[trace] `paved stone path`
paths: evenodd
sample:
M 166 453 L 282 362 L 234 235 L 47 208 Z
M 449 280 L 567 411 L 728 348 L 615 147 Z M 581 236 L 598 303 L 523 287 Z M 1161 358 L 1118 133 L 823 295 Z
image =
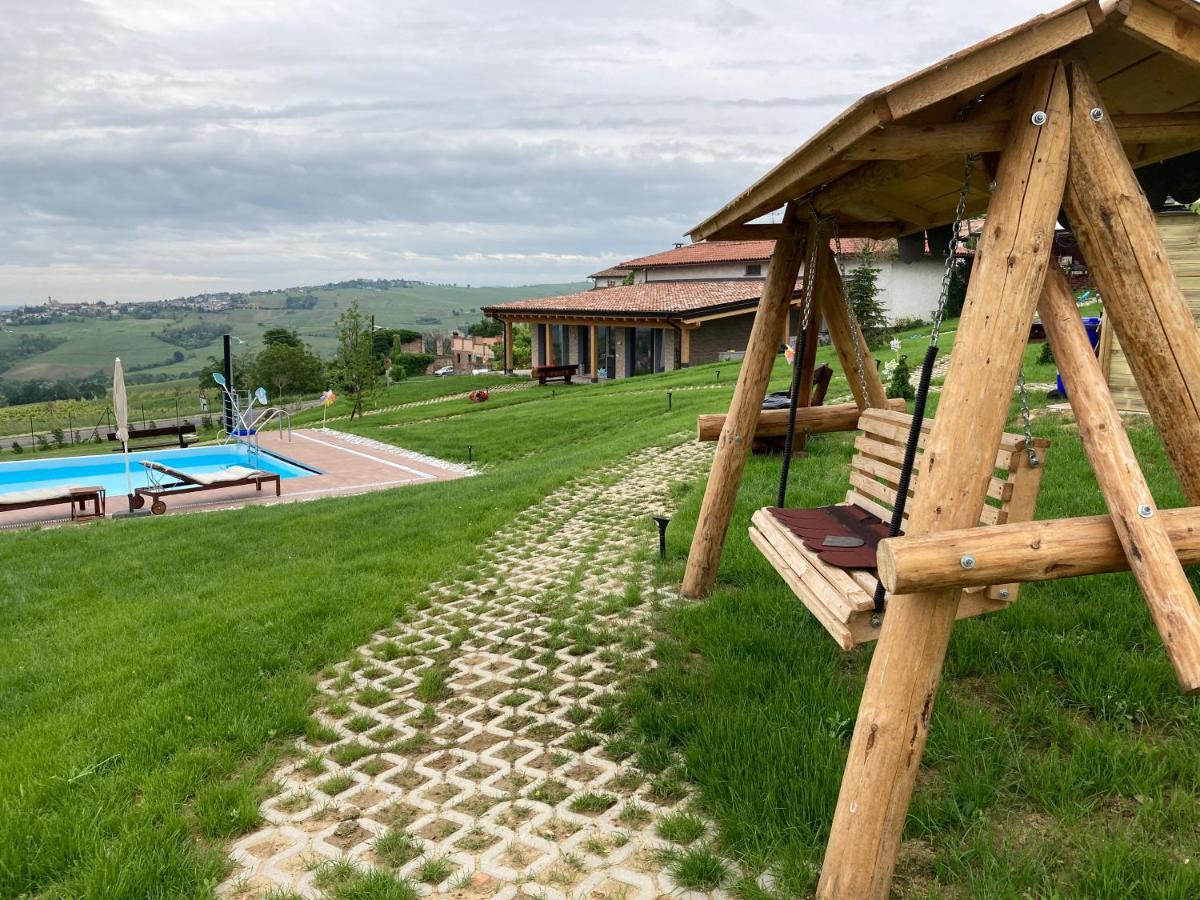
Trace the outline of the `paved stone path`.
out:
M 655 773 L 638 770 L 615 703 L 619 686 L 653 665 L 647 628 L 652 612 L 677 598 L 669 588 L 653 586 L 647 555 L 657 549 L 651 515 L 670 511 L 670 485 L 704 473 L 712 447 L 689 442 L 670 449 L 651 448 L 563 487 L 519 516 L 484 546 L 466 578 L 433 585 L 405 620 L 377 634 L 350 659 L 321 673 L 319 727 L 300 743 L 301 755 L 275 773 L 280 791 L 262 806 L 264 826 L 231 846 L 234 872 L 219 890 L 226 897 L 258 897 L 281 890 L 319 897 L 314 880 L 330 859 L 386 869 L 417 884 L 424 893 L 462 898 L 637 898 L 693 896 L 672 882 L 662 850 L 673 846 L 658 831 L 664 817 L 685 809 L 686 789 L 673 763 Z M 683 839 L 703 843 L 713 826 L 689 815 Z

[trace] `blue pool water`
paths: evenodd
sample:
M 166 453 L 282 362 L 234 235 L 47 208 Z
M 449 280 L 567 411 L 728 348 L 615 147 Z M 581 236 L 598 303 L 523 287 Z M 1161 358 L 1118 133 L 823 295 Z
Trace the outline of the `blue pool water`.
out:
M 0 493 L 52 487 L 101 485 L 111 495 L 124 495 L 127 490 L 124 459 L 120 452 L 101 455 L 66 458 L 52 458 L 0 463 Z M 308 476 L 314 472 L 263 450 L 253 461 L 243 444 L 168 450 L 130 452 L 130 472 L 134 488 L 147 485 L 146 469 L 140 464 L 140 460 L 150 460 L 191 473 L 212 473 L 233 465 L 241 465 L 277 473 L 284 479 Z

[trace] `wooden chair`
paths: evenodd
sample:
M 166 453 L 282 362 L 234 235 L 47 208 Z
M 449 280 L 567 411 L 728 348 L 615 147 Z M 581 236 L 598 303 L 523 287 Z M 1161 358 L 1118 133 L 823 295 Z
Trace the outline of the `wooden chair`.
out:
M 879 629 L 871 622 L 874 611 L 873 599 L 878 579 L 874 570 L 849 570 L 827 563 L 776 517 L 771 508 L 760 509 L 753 517 L 749 537 L 801 600 L 845 650 L 877 638 Z M 870 409 L 861 416 L 850 472 L 850 487 L 845 502 L 889 523 L 912 416 L 891 410 Z M 1030 465 L 1024 436 L 1004 434 L 988 489 L 988 499 L 978 524 L 991 525 L 1028 521 L 1033 518 L 1043 467 Z M 1017 599 L 1019 585 L 1008 584 L 968 589 L 959 604 L 959 619 L 1002 609 Z M 1050 442 L 1035 438 L 1034 447 L 1043 462 Z M 920 485 L 919 461 L 909 491 L 910 498 Z M 933 421 L 926 421 L 922 429 L 921 454 Z

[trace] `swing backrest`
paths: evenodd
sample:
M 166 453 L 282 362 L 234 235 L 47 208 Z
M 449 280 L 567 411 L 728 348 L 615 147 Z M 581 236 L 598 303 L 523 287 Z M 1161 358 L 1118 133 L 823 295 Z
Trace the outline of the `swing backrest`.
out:
M 846 501 L 878 516 L 885 522 L 890 522 L 912 415 L 891 410 L 868 409 L 860 418 L 855 446 L 856 453 L 851 462 L 850 487 Z M 1002 436 L 979 525 L 992 525 L 1032 520 L 1034 514 L 1042 467 L 1030 466 L 1025 437 L 1006 433 Z M 933 420 L 923 422 L 919 450 L 911 481 L 905 519 L 912 507 L 912 498 L 920 488 L 921 460 Z M 1050 446 L 1048 440 L 1034 439 L 1034 447 L 1042 460 Z

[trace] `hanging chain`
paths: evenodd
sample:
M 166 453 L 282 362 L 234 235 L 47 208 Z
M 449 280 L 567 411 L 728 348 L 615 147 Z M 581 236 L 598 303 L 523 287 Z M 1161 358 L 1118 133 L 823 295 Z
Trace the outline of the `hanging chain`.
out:
M 1040 459 L 1034 445 L 1034 437 L 1032 433 L 1031 414 L 1025 376 L 1023 369 L 1023 359 L 1022 366 L 1019 372 L 1018 385 L 1019 401 L 1028 460 L 1030 467 L 1037 468 L 1040 464 Z
M 846 288 L 846 277 L 840 233 L 835 212 L 826 218 L 830 222 L 835 247 L 834 254 L 837 268 L 843 289 L 843 293 L 848 314 L 852 327 L 852 332 L 856 335 L 861 334 L 861 328 L 855 311 Z M 869 396 L 865 374 L 865 365 L 862 346 L 863 342 L 856 339 L 852 341 L 854 346 L 856 370 L 858 377 L 862 400 L 865 406 Z
M 973 153 L 966 156 L 964 177 L 956 208 L 950 241 L 946 253 L 946 258 L 939 298 L 933 319 L 930 338 L 930 346 L 937 346 L 948 300 L 949 291 L 957 262 L 957 251 L 970 188 L 971 178 L 979 156 Z

